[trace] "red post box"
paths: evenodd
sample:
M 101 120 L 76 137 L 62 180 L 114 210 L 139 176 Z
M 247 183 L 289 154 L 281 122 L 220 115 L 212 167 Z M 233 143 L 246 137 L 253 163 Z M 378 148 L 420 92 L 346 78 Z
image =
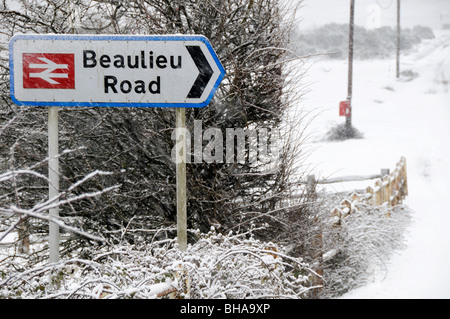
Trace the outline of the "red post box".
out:
M 339 116 L 343 116 L 348 117 L 350 114 L 350 101 L 346 100 L 348 101 L 341 101 L 339 105 Z

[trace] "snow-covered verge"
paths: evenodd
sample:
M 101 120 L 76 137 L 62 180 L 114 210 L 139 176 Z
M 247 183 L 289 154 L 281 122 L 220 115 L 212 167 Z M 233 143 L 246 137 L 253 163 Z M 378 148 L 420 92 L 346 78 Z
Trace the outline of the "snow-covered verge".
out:
M 389 260 L 397 250 L 405 248 L 405 233 L 411 221 L 411 212 L 407 207 L 400 205 L 391 207 L 387 205 L 377 206 L 362 201 L 353 203 L 351 209 L 336 222 L 337 217 L 332 215 L 331 208 L 323 212 L 328 214 L 328 221 L 323 229 L 323 245 L 324 249 L 323 260 L 323 266 L 324 286 L 322 298 L 336 298 L 357 288 L 362 287 L 375 278 L 384 278 L 388 271 Z M 325 194 L 332 207 L 347 197 L 337 194 L 332 196 Z
M 236 298 L 305 298 L 313 288 L 310 281 L 315 275 L 308 265 L 300 259 L 287 256 L 280 247 L 273 243 L 263 243 L 246 234 L 217 234 L 213 228 L 208 234 L 195 234 L 200 238 L 184 252 L 179 251 L 176 240 L 170 239 L 154 242 L 141 247 L 131 246 L 119 246 L 105 250 L 90 250 L 88 259 L 67 259 L 56 264 L 26 267 L 14 260 L 0 270 L 0 298 L 56 299 L 87 298 L 117 299 L 186 298 L 195 299 Z

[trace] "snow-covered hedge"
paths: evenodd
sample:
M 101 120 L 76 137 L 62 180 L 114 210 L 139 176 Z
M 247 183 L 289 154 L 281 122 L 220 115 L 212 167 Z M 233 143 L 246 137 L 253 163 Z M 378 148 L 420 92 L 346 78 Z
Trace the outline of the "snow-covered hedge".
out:
M 280 247 L 272 243 L 263 243 L 246 234 L 221 235 L 212 230 L 206 234 L 195 233 L 200 239 L 194 244 L 189 246 L 186 252 L 179 251 L 175 240 L 169 239 L 147 243 L 144 247 L 127 246 L 117 246 L 108 250 L 92 249 L 90 259 L 69 259 L 53 265 L 36 266 L 24 270 L 17 264 L 2 264 L 0 271 L 0 298 L 122 298 L 267 298 L 304 298 L 313 287 L 309 287 L 314 273 L 302 260 L 285 255 Z

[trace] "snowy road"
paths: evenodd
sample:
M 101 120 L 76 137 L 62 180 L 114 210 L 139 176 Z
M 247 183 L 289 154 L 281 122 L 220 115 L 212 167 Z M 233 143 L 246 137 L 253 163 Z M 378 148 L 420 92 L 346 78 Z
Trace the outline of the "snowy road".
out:
M 353 123 L 364 135 L 364 139 L 341 142 L 326 142 L 320 141 L 330 126 L 345 121 L 338 117 L 338 103 L 346 97 L 347 65 L 346 61 L 316 61 L 309 71 L 310 92 L 306 96 L 302 106 L 321 113 L 310 126 L 313 142 L 311 146 L 316 149 L 311 155 L 310 160 L 317 173 L 325 177 L 377 173 L 380 168 L 394 168 L 401 156 L 406 156 L 408 167 L 409 196 L 406 203 L 414 212 L 412 224 L 407 235 L 406 249 L 400 251 L 391 259 L 386 276 L 374 279 L 373 283 L 347 294 L 344 298 L 450 298 L 450 207 L 448 198 L 450 189 L 450 100 L 449 88 L 450 71 L 450 33 L 439 32 L 437 39 L 424 43 L 418 51 L 402 57 L 401 70 L 416 73 L 418 78 L 395 80 L 395 60 L 356 61 L 354 68 L 354 108 Z M 365 188 L 360 184 L 347 183 L 333 186 L 336 191 L 347 190 L 353 187 Z M 366 186 L 372 186 L 369 181 Z

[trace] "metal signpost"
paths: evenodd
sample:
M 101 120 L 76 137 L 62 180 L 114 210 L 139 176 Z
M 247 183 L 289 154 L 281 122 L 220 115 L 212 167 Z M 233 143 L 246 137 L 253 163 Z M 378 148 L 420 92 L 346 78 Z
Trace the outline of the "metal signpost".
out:
M 182 143 L 177 154 L 177 204 L 178 240 L 181 251 L 187 248 L 186 211 L 186 140 L 184 135 L 185 123 L 185 108 L 199 108 L 209 104 L 225 74 L 225 71 L 211 45 L 204 36 L 189 35 L 142 36 L 122 35 L 18 35 L 11 38 L 9 46 L 10 60 L 10 87 L 12 101 L 21 106 L 49 106 L 49 198 L 57 200 L 59 191 L 58 138 L 58 107 L 172 107 L 176 109 L 177 144 Z M 50 262 L 57 262 L 59 258 L 59 230 L 56 224 L 50 222 Z M 49 213 L 53 216 L 58 217 L 58 208 L 53 208 Z

